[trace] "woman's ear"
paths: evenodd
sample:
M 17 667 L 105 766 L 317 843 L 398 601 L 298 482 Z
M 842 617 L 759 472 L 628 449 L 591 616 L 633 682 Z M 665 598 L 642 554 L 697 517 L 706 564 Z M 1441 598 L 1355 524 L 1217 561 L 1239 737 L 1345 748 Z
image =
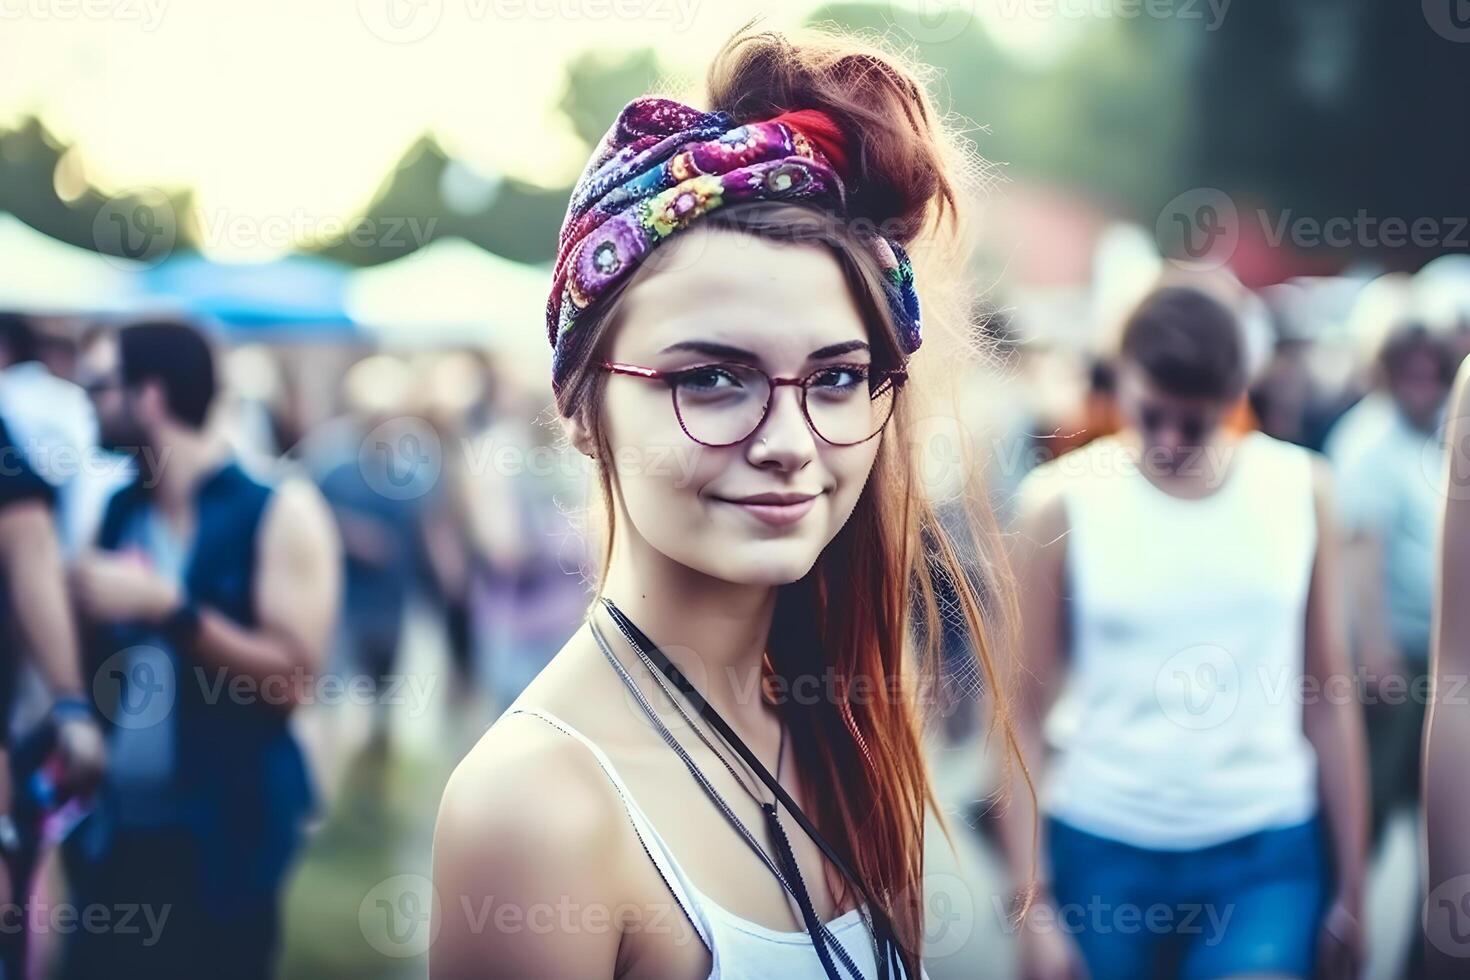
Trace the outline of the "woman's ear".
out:
M 595 459 L 597 454 L 595 440 L 590 428 L 585 422 L 581 412 L 572 417 L 561 416 L 563 428 L 568 440 L 576 450 L 589 457 Z

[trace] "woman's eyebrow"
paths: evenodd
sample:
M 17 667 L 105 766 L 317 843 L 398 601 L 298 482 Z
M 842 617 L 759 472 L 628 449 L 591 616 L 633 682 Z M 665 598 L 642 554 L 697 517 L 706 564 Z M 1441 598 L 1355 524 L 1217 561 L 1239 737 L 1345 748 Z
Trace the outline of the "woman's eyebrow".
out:
M 683 341 L 671 345 L 663 349 L 660 353 L 669 353 L 683 351 L 690 351 L 718 357 L 755 362 L 759 361 L 759 357 L 754 353 L 744 349 L 728 345 L 705 341 Z
M 663 349 L 660 353 L 687 351 L 735 360 L 753 362 L 760 362 L 759 356 L 753 352 L 730 345 L 706 341 L 691 340 L 675 343 Z M 821 360 L 836 357 L 856 351 L 869 349 L 869 344 L 858 339 L 824 346 L 808 354 L 808 360 Z
M 839 356 L 861 350 L 868 350 L 869 346 L 866 342 L 859 340 L 853 340 L 825 346 L 815 351 L 808 356 L 808 360 L 820 360 Z

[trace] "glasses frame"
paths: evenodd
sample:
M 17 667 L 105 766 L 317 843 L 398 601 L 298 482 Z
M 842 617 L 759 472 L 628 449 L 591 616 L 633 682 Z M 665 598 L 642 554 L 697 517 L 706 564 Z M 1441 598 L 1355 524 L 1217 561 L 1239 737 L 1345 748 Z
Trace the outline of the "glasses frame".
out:
M 603 361 L 599 367 L 611 373 L 665 382 L 668 386 L 676 418 L 685 434 L 696 443 L 711 448 L 723 448 L 739 444 L 759 430 L 768 417 L 778 387 L 786 385 L 798 386 L 800 406 L 807 425 L 818 438 L 832 446 L 845 447 L 860 445 L 880 434 L 892 418 L 893 404 L 889 408 L 888 417 L 867 437 L 851 442 L 836 442 L 826 437 L 813 422 L 807 405 L 807 392 L 813 378 L 828 371 L 844 368 L 859 368 L 868 372 L 869 384 L 875 377 L 879 381 L 870 394 L 870 399 L 876 399 L 886 385 L 894 391 L 894 405 L 898 394 L 908 377 L 907 371 L 901 368 L 875 369 L 869 364 L 846 362 L 824 365 L 801 377 L 776 377 L 751 364 L 735 361 L 715 361 L 667 371 L 621 362 Z M 680 377 L 692 372 L 727 366 L 756 371 L 768 380 L 768 396 L 760 418 L 745 436 L 727 443 L 713 443 L 700 440 L 689 431 L 679 407 L 676 383 Z

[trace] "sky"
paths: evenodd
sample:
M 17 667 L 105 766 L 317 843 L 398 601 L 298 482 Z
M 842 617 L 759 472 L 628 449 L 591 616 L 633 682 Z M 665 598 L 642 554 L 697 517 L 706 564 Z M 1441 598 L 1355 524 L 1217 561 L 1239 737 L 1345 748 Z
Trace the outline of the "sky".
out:
M 817 4 L 811 0 L 765 3 L 724 0 L 0 0 L 0 127 L 37 113 L 59 137 L 79 147 L 65 169 L 116 193 L 142 188 L 193 187 L 207 248 L 224 258 L 279 246 L 210 230 L 270 220 L 275 228 L 324 229 L 359 212 L 405 149 L 428 130 L 455 156 L 485 175 L 508 174 L 549 186 L 568 184 L 584 165 L 586 149 L 556 112 L 566 61 L 590 47 L 614 53 L 652 46 L 677 76 L 697 81 L 720 42 L 755 13 L 777 28 L 795 24 Z M 934 7 L 940 0 L 893 0 L 883 5 L 900 27 L 942 38 L 986 6 Z M 1004 22 L 1023 43 L 1036 25 L 1010 17 Z

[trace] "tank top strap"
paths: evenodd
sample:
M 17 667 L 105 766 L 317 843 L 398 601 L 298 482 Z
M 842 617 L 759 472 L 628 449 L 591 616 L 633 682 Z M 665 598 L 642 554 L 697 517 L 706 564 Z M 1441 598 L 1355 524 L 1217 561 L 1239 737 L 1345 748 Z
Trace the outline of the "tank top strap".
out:
M 670 849 L 639 806 L 607 755 L 598 745 L 560 718 L 539 708 L 523 707 L 509 709 L 506 714 L 524 714 L 536 717 L 585 746 L 614 787 L 628 815 L 641 845 L 712 956 L 716 956 L 711 926 L 699 898 L 701 893 L 679 866 Z

